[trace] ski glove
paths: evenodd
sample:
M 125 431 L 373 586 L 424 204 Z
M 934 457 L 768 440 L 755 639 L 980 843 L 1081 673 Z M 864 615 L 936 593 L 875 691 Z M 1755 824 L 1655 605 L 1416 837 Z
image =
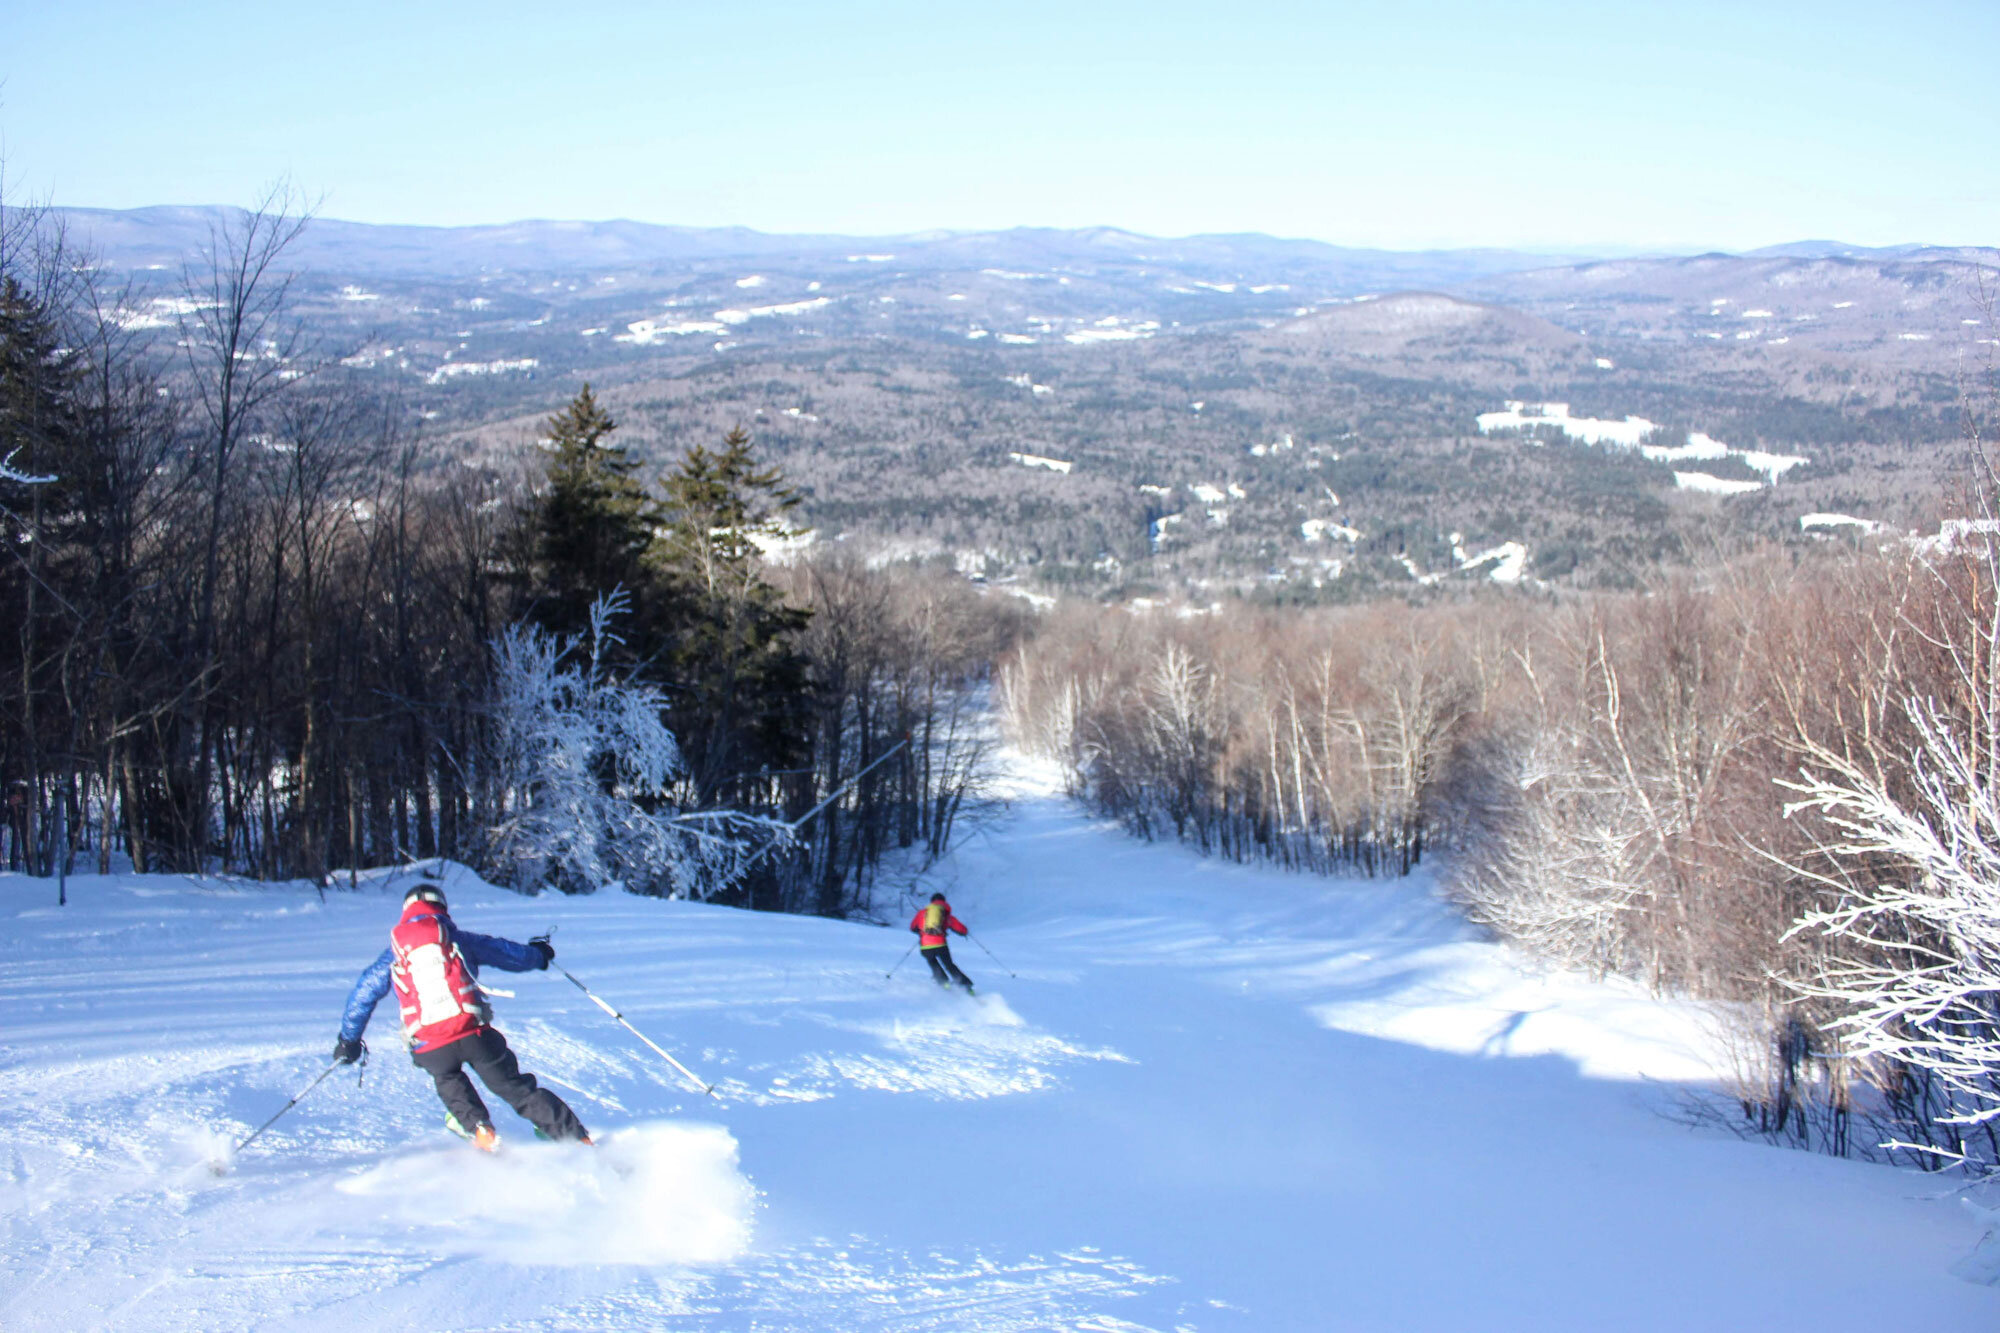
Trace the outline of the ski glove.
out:
M 538 952 L 541 958 L 540 966 L 541 970 L 546 970 L 552 962 L 555 956 L 555 951 L 551 942 L 545 937 L 533 937 L 529 942 L 529 946 Z
M 334 1061 L 341 1064 L 353 1064 L 366 1053 L 365 1044 L 359 1039 L 350 1039 L 342 1038 L 337 1041 L 333 1054 Z

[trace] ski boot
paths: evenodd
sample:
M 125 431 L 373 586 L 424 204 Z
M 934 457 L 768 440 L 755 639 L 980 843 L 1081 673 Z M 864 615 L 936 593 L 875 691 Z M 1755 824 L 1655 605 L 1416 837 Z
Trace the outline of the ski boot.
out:
M 499 1144 L 499 1136 L 490 1124 L 479 1125 L 469 1134 L 449 1111 L 445 1119 L 445 1127 L 453 1134 L 471 1143 L 484 1152 L 492 1153 L 496 1151 Z

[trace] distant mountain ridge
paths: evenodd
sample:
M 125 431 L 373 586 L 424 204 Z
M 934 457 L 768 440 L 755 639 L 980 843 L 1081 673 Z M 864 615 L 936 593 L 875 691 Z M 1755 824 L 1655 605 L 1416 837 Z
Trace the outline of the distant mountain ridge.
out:
M 1968 246 L 1943 246 L 1924 243 L 1912 243 L 1881 247 L 1857 246 L 1830 240 L 1806 240 L 1742 251 L 1741 258 L 1785 258 L 1808 259 L 1838 258 L 1874 261 L 1950 261 L 1992 263 L 2000 251 L 1992 247 Z
M 743 227 L 694 227 L 628 221 L 528 221 L 459 227 L 370 224 L 328 218 L 315 220 L 287 255 L 297 270 L 323 278 L 457 282 L 485 275 L 718 274 L 734 262 L 831 281 L 837 271 L 921 281 L 928 274 L 1052 280 L 1083 275 L 1128 286 L 1178 282 L 1222 292 L 1269 293 L 1268 302 L 1282 302 L 1288 292 L 1305 301 L 1410 291 L 1446 291 L 1474 299 L 1530 302 L 1598 296 L 1608 289 L 1655 297 L 1712 281 L 1717 265 L 1749 283 L 1824 282 L 1827 264 L 1883 275 L 2000 266 L 2000 248 L 1912 244 L 1872 248 L 1815 238 L 1734 254 L 1630 255 L 1541 253 L 1495 247 L 1393 251 L 1244 232 L 1162 239 L 1114 227 L 1023 227 L 986 231 L 924 231 L 898 235 L 774 234 Z M 219 206 L 159 206 L 129 210 L 70 208 L 53 210 L 70 233 L 112 269 L 173 271 L 206 248 L 214 231 L 242 211 Z
M 931 231 L 885 236 L 766 233 L 743 227 L 692 227 L 617 220 L 593 222 L 535 220 L 457 227 L 368 224 L 327 218 L 316 220 L 291 252 L 302 269 L 407 276 L 455 276 L 487 269 L 556 271 L 644 267 L 732 259 L 872 259 L 910 269 L 1100 265 L 1239 268 L 1261 274 L 1341 268 L 1380 273 L 1385 282 L 1452 279 L 1582 262 L 1599 256 L 1486 248 L 1405 251 L 1352 247 L 1247 232 L 1160 239 L 1112 227 L 1062 228 L 1026 227 L 987 231 Z M 240 211 L 219 206 L 158 206 L 129 210 L 65 208 L 54 212 L 109 265 L 130 268 L 174 266 L 206 245 L 212 229 Z

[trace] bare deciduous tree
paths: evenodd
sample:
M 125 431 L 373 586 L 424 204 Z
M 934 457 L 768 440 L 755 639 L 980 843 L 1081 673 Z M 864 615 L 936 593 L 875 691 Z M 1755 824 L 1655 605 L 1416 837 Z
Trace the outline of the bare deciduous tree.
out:
M 226 519 L 233 489 L 232 466 L 245 437 L 262 424 L 260 413 L 299 371 L 294 364 L 304 336 L 300 324 L 289 316 L 290 273 L 281 267 L 283 257 L 311 221 L 311 209 L 287 182 L 273 186 L 253 208 L 214 223 L 205 260 L 184 265 L 179 321 L 190 398 L 204 430 L 201 445 L 209 490 L 196 630 L 203 705 L 199 717 L 197 771 L 188 817 L 191 838 L 199 845 L 208 834 L 216 724 L 211 698 L 217 663 L 217 602 Z

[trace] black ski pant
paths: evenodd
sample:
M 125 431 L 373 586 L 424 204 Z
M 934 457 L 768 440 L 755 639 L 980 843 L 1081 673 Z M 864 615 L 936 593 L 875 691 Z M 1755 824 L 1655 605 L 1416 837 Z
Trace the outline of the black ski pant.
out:
M 960 970 L 952 959 L 948 944 L 932 947 L 924 947 L 920 951 L 931 970 L 933 977 L 940 986 L 949 986 L 955 982 L 971 990 L 973 986 L 972 980 Z
M 588 1134 L 571 1109 L 557 1095 L 539 1086 L 534 1076 L 522 1072 L 503 1035 L 489 1027 L 431 1050 L 413 1053 L 413 1061 L 433 1077 L 439 1096 L 463 1130 L 469 1133 L 491 1122 L 488 1110 L 466 1071 L 469 1066 L 492 1093 L 503 1099 L 511 1108 L 554 1141 L 582 1140 Z

